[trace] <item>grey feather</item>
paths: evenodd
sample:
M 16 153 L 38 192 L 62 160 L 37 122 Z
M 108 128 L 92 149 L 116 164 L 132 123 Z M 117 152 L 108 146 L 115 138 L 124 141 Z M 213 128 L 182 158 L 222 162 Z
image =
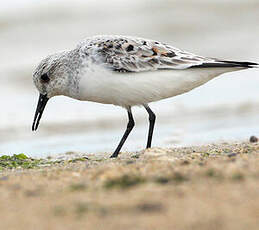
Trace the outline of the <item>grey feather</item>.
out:
M 181 50 L 167 44 L 151 40 L 126 36 L 108 36 L 96 36 L 85 40 L 79 44 L 77 48 L 82 52 L 90 56 L 96 63 L 101 64 L 110 69 L 115 71 L 126 72 L 134 72 L 151 71 L 161 69 L 186 69 L 195 66 L 201 65 L 204 63 L 213 63 L 217 62 L 215 59 L 203 57 L 187 52 Z
M 198 68 L 219 67 L 236 67 L 251 68 L 258 67 L 258 64 L 249 62 L 238 62 L 226 61 L 215 58 L 204 57 L 184 51 L 164 43 L 152 40 L 127 36 L 111 35 L 103 35 L 89 38 L 86 39 L 77 46 L 77 48 L 81 53 L 89 55 L 91 59 L 97 64 L 118 72 L 138 72 L 159 70 L 166 69 L 176 69 L 180 70 L 198 67 Z

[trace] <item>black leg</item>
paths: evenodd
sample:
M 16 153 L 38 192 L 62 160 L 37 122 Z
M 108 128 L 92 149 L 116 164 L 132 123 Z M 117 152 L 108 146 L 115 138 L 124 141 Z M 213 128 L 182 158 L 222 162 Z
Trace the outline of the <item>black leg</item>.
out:
M 112 158 L 116 158 L 118 155 L 122 147 L 128 136 L 133 128 L 135 124 L 132 114 L 131 109 L 130 107 L 127 112 L 128 112 L 128 116 L 129 120 L 127 126 L 127 128 L 119 144 L 114 152 L 111 157 Z
M 151 146 L 153 133 L 156 117 L 156 116 L 153 112 L 149 107 L 148 105 L 144 105 L 144 106 L 147 111 L 149 115 L 149 126 L 148 139 L 146 148 L 150 148 Z

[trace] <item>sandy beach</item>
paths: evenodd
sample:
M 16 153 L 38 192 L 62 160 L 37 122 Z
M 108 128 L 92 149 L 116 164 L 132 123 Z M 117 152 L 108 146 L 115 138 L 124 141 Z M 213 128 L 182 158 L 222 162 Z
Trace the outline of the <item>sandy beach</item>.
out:
M 107 154 L 98 157 L 88 154 L 80 155 L 70 152 L 54 159 L 47 159 L 44 164 L 27 169 L 19 167 L 11 169 L 2 168 L 0 179 L 0 213 L 1 217 L 0 229 L 51 229 L 55 230 L 74 229 L 168 229 L 237 229 L 258 229 L 259 207 L 259 143 L 241 142 L 243 143 L 226 143 L 196 147 L 174 148 L 176 149 L 155 148 L 135 153 L 123 152 L 118 159 L 109 159 Z

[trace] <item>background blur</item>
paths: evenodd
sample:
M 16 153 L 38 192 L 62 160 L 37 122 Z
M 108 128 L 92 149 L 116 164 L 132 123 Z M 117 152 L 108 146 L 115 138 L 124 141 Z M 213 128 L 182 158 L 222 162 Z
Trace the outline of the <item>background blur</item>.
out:
M 47 55 L 61 50 L 72 49 L 78 42 L 86 37 L 98 34 L 120 34 L 138 36 L 163 41 L 188 51 L 202 55 L 241 61 L 259 61 L 259 0 L 216 0 L 212 1 L 202 0 L 129 0 L 125 1 L 117 0 L 102 1 L 86 0 L 61 1 L 55 0 L 15 0 L 10 1 L 0 0 L 0 141 L 0 154 L 11 154 L 23 152 L 32 156 L 44 156 L 72 151 L 77 151 L 91 153 L 100 153 L 114 150 L 125 129 L 127 121 L 127 116 L 124 110 L 118 107 L 87 102 L 82 102 L 63 97 L 57 97 L 49 101 L 39 129 L 36 133 L 31 133 L 31 125 L 38 97 L 38 93 L 32 82 L 31 73 L 41 59 Z M 248 139 L 250 135 L 259 135 L 259 70 L 246 70 L 234 73 L 226 74 L 184 95 L 151 104 L 151 107 L 157 115 L 157 121 L 154 137 L 154 146 L 180 146 L 216 142 Z M 144 148 L 146 142 L 148 121 L 146 112 L 140 107 L 133 110 L 136 120 L 136 128 L 131 134 L 123 149 L 132 151 Z

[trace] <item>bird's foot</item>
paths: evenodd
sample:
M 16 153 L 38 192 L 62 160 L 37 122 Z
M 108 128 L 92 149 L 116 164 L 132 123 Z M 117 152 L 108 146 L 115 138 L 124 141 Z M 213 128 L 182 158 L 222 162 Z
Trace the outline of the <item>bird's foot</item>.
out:
M 109 157 L 112 158 L 117 158 L 119 153 L 120 152 L 115 152 Z

